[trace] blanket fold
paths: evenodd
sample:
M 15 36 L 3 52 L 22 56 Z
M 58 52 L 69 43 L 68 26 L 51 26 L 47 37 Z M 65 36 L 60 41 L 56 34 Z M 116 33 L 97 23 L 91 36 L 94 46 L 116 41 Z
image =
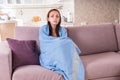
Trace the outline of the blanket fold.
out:
M 44 26 L 40 28 L 39 34 L 40 46 L 40 52 L 41 50 L 40 58 L 39 58 L 41 66 L 45 67 L 46 68 L 54 71 L 64 76 L 65 80 L 85 80 L 84 71 L 84 67 L 82 62 L 79 56 L 80 52 L 81 54 L 80 50 L 75 44 L 68 36 L 67 38 L 67 32 L 65 28 L 61 27 L 60 26 L 59 33 L 60 37 L 57 37 L 49 36 L 49 29 L 48 25 L 44 25 Z

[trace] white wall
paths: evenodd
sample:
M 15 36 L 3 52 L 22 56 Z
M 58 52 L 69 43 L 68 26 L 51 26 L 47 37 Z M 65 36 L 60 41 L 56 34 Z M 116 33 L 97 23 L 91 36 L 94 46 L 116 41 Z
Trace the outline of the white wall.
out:
M 27 8 L 29 7 L 25 8 L 21 8 L 15 9 L 16 11 L 16 19 L 22 19 L 23 21 L 23 25 L 30 26 L 40 26 L 46 23 L 46 19 L 47 13 L 50 9 L 55 8 L 59 7 L 58 6 L 53 4 L 51 8 L 50 6 L 48 7 L 44 6 L 46 7 L 41 6 L 43 7 L 35 7 Z M 74 0 L 60 0 L 62 1 L 58 3 L 63 6 L 64 7 L 62 7 L 59 9 L 61 13 L 61 15 L 67 17 L 68 10 L 71 12 L 73 17 L 74 17 Z M 40 16 L 41 20 L 40 22 L 33 22 L 32 19 L 33 16 Z M 62 22 L 63 26 L 65 23 L 63 20 Z

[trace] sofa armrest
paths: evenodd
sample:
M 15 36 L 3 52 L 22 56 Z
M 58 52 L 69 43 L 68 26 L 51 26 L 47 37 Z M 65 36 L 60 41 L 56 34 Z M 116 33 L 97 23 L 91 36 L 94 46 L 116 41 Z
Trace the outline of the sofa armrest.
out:
M 11 51 L 7 42 L 6 41 L 4 42 L 0 42 L 0 80 L 11 80 L 12 68 L 12 56 Z

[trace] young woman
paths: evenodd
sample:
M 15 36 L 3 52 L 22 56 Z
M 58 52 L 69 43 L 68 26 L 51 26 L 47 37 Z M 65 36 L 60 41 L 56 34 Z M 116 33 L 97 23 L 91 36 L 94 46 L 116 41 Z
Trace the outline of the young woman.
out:
M 67 35 L 67 30 L 64 28 L 60 26 L 61 22 L 61 17 L 60 13 L 57 9 L 53 9 L 49 11 L 47 15 L 47 19 L 48 23 L 40 28 L 39 35 L 40 45 L 40 49 L 41 53 L 39 58 L 41 66 L 45 67 L 46 68 L 54 71 L 62 75 L 63 75 L 64 79 L 67 80 L 85 80 L 84 75 L 84 67 L 81 60 L 79 56 L 80 52 L 79 48 L 75 45 L 75 44 Z

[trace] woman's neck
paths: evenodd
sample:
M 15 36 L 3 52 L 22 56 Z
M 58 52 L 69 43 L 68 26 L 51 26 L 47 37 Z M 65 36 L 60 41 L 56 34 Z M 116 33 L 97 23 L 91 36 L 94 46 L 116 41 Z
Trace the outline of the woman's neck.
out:
M 56 31 L 56 29 L 52 29 L 52 36 L 57 37 L 58 37 Z
M 56 29 L 56 25 L 51 24 L 52 30 L 54 29 L 55 30 Z
M 56 30 L 56 25 L 51 25 L 52 29 L 52 36 L 54 37 L 58 37 Z

